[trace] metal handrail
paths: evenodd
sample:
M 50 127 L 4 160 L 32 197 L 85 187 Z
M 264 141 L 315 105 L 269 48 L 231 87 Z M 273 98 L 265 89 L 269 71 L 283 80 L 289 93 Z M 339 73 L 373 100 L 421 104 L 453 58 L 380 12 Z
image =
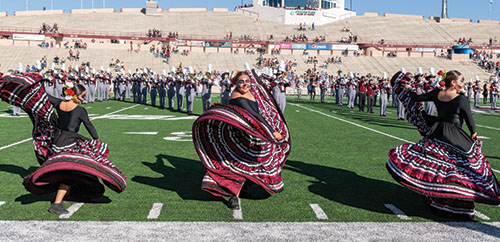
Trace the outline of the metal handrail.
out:
M 102 36 L 131 37 L 151 38 L 146 33 L 140 32 L 123 32 L 101 31 L 91 31 L 60 28 L 57 33 L 48 32 L 43 34 L 48 36 L 57 34 L 68 35 L 79 35 Z M 267 37 L 261 36 L 252 36 L 252 40 L 245 40 L 233 37 L 231 40 L 225 40 L 223 36 L 213 35 L 199 35 L 179 34 L 179 39 L 202 40 L 214 40 L 238 42 L 243 41 L 254 42 L 279 43 L 285 41 L 268 40 Z M 457 44 L 454 42 L 428 42 L 424 43 L 420 42 L 396 41 L 385 41 L 385 44 L 381 47 L 392 47 L 395 45 L 420 46 L 424 45 L 429 46 L 429 45 L 436 46 L 451 46 Z M 40 30 L 36 28 L 14 27 L 0 27 L 0 32 L 14 32 L 34 34 L 38 34 Z M 380 40 L 368 40 L 364 38 L 360 38 L 358 34 L 358 38 L 362 40 L 355 43 L 349 43 L 352 44 L 363 45 L 370 44 L 380 46 Z M 500 47 L 500 43 L 491 45 L 484 43 L 473 46 L 480 47 Z M 348 43 L 343 43 L 339 41 L 330 41 L 328 42 L 322 42 L 319 44 L 350 44 Z M 162 36 L 161 38 L 169 39 L 168 33 Z M 301 42 L 297 41 L 296 43 L 307 43 L 318 44 L 313 42 Z M 258 45 L 263 43 L 254 43 Z

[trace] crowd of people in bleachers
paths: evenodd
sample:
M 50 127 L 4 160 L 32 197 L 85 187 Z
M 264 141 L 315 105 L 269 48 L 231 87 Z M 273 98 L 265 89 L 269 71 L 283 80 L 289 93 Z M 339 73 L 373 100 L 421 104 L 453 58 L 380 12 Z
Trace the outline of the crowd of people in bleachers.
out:
M 148 32 L 147 36 L 150 37 L 156 38 L 157 37 L 162 37 L 162 31 L 157 29 L 149 29 Z
M 459 38 L 456 42 L 458 43 L 456 44 L 465 45 L 469 45 L 473 43 L 472 38 L 466 39 L 464 36 L 463 38 Z
M 492 53 L 489 53 L 485 51 L 480 51 L 476 50 L 472 55 L 471 53 L 471 59 L 473 59 L 478 65 L 480 67 L 491 73 L 496 73 L 497 75 L 500 74 L 500 61 L 498 60 L 493 60 L 495 56 L 497 58 L 495 59 L 500 59 L 500 54 L 493 55 Z
M 52 33 L 58 33 L 58 27 L 57 23 L 54 23 L 52 27 L 49 25 L 45 23 L 44 22 L 40 28 L 39 34 Z
M 308 37 L 304 34 L 298 34 L 300 35 L 295 35 L 287 36 L 284 38 L 284 42 L 307 42 L 309 41 Z
M 271 50 L 271 55 L 277 55 L 281 54 L 281 49 L 279 48 L 274 48 L 272 49 Z

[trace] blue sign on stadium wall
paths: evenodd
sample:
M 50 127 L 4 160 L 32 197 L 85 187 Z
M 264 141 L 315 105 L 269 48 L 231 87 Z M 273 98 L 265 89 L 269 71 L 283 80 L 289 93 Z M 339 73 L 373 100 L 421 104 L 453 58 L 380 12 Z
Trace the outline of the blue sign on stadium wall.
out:
M 307 49 L 316 50 L 331 50 L 332 48 L 332 46 L 328 44 L 307 44 L 306 47 Z

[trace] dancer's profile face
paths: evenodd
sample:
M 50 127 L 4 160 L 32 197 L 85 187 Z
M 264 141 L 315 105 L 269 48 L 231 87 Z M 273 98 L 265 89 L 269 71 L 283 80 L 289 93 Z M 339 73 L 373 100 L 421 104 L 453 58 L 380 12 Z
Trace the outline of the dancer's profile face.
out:
M 80 95 L 76 96 L 76 98 L 74 100 L 75 103 L 78 104 L 82 104 L 83 100 L 85 100 L 87 92 L 85 91 L 83 91 Z
M 251 81 L 249 76 L 247 75 L 241 75 L 240 77 L 239 75 L 237 82 L 236 80 L 236 85 L 239 93 L 240 92 L 242 94 L 248 93 L 250 91 Z

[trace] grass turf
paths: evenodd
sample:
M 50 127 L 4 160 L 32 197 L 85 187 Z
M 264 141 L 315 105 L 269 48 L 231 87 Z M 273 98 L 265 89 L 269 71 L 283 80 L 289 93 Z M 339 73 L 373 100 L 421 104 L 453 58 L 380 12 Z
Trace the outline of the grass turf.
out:
M 379 117 L 377 106 L 372 114 L 335 106 L 333 98 L 327 97 L 327 103 L 312 102 L 306 97 L 300 101 L 294 96 L 288 96 L 288 103 L 285 114 L 290 130 L 292 141 L 292 151 L 282 173 L 285 183 L 285 190 L 266 199 L 242 199 L 243 217 L 245 221 L 318 221 L 308 204 L 317 203 L 325 211 L 330 221 L 372 221 L 377 222 L 402 221 L 383 205 L 393 204 L 402 210 L 415 221 L 449 221 L 450 219 L 435 215 L 425 203 L 423 197 L 397 184 L 385 169 L 388 151 L 403 142 L 306 109 L 311 109 L 410 141 L 416 142 L 421 138 L 414 127 L 405 121 L 396 121 L 396 109 L 388 107 L 388 117 Z M 188 116 L 184 113 L 158 109 L 147 105 L 140 105 L 115 113 L 112 118 L 100 116 L 136 105 L 128 102 L 109 101 L 84 105 L 92 117 L 101 117 L 93 121 L 101 140 L 110 146 L 109 158 L 128 178 L 128 187 L 121 195 L 107 189 L 104 197 L 95 203 L 86 203 L 69 220 L 114 221 L 145 221 L 153 203 L 160 202 L 164 204 L 159 221 L 234 221 L 231 211 L 218 199 L 200 190 L 200 183 L 205 170 L 190 141 L 170 141 L 163 138 L 177 136 L 175 132 L 190 132 L 195 116 Z M 59 216 L 45 212 L 55 195 L 35 196 L 25 191 L 22 185 L 22 178 L 38 167 L 30 141 L 0 151 L 0 201 L 7 202 L 0 207 L 0 220 L 57 220 Z M 29 118 L 0 117 L 1 147 L 30 137 L 32 126 Z M 483 152 L 488 158 L 493 168 L 500 170 L 500 151 L 498 147 L 500 131 L 477 126 L 478 134 L 489 138 L 484 140 Z M 473 114 L 477 124 L 496 128 L 500 128 L 497 114 Z M 191 119 L 159 120 L 116 119 L 120 115 L 166 115 Z M 495 221 L 500 221 L 500 212 L 497 207 L 479 204 L 475 208 Z M 130 135 L 123 132 L 158 132 L 158 135 Z M 201 113 L 201 98 L 196 98 L 194 113 Z M 9 105 L 2 102 L 0 106 L 0 115 L 9 112 Z M 81 134 L 90 137 L 82 126 Z M 213 101 L 219 100 L 215 95 Z

